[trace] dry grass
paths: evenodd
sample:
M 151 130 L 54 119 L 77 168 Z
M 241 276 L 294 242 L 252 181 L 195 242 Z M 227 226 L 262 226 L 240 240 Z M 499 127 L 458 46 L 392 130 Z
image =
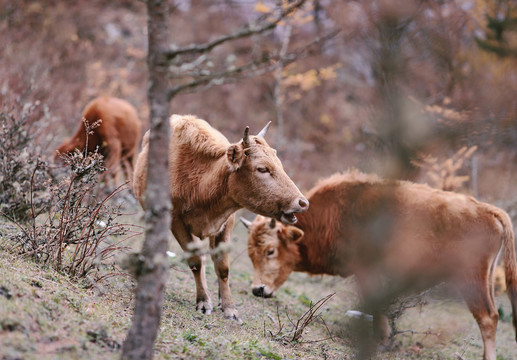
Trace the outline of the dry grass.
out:
M 252 267 L 246 252 L 245 230 L 240 224 L 235 227 L 231 256 L 232 292 L 243 321 L 241 325 L 225 319 L 219 310 L 208 316 L 196 312 L 194 282 L 186 264 L 172 263 L 165 299 L 162 324 L 156 345 L 155 359 L 353 359 L 354 350 L 350 330 L 350 319 L 344 316 L 346 310 L 358 308 L 354 280 L 335 277 L 312 277 L 295 272 L 272 300 L 253 297 L 250 290 Z M 45 268 L 0 249 L 0 359 L 49 359 L 119 359 L 119 350 L 131 320 L 133 281 L 123 277 L 111 278 L 90 289 L 49 268 Z M 379 354 L 377 359 L 457 359 L 459 354 L 465 359 L 480 359 L 483 355 L 478 327 L 462 301 L 434 296 L 426 307 L 409 309 L 399 320 L 399 330 L 410 329 L 421 333 L 398 335 L 396 349 L 392 352 Z M 316 319 L 305 328 L 300 341 L 292 343 L 275 341 L 269 334 L 278 332 L 279 323 L 288 324 L 301 318 L 313 304 L 333 292 L 337 293 L 319 309 L 320 319 Z M 498 359 L 517 359 L 517 353 L 512 326 L 509 322 L 500 322 L 498 329 Z M 207 277 L 213 301 L 217 304 L 217 282 L 212 263 L 208 260 Z M 508 300 L 504 294 L 497 299 L 506 312 L 510 312 Z M 171 246 L 171 252 L 182 253 L 175 241 Z M 141 216 L 133 215 L 131 221 L 138 223 Z M 133 246 L 137 248 L 141 239 L 135 239 Z M 334 340 L 329 340 L 329 330 Z

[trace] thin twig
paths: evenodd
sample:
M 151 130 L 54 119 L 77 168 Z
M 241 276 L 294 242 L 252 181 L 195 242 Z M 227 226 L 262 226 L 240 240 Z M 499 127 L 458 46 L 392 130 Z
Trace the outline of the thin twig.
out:
M 63 244 L 64 238 L 64 233 L 63 229 L 64 229 L 65 220 L 68 220 L 66 216 L 65 217 L 66 211 L 68 208 L 69 210 L 68 201 L 65 201 L 61 214 L 60 220 L 59 233 L 58 231 L 59 237 L 58 247 L 57 262 L 56 264 L 58 271 L 61 267 L 62 248 Z M 67 200 L 70 198 L 70 193 L 73 186 L 74 180 L 76 176 L 74 174 L 74 176 L 70 182 L 65 196 L 64 199 Z
M 304 343 L 313 343 L 328 340 L 333 340 L 332 335 L 328 327 L 322 318 L 321 315 L 317 314 L 321 307 L 329 301 L 335 294 L 334 292 L 319 300 L 314 304 L 311 303 L 309 309 L 300 317 L 296 323 L 293 322 L 290 317 L 286 306 L 286 315 L 291 324 L 291 330 L 286 333 L 282 334 L 283 327 L 280 316 L 279 310 L 277 305 L 278 331 L 274 335 L 270 330 L 269 332 L 271 337 L 275 340 L 287 343 L 301 343 L 301 339 L 304 329 L 317 319 L 321 319 L 329 335 L 328 338 L 318 340 L 304 341 Z
M 32 173 L 30 183 L 30 198 L 31 214 L 33 229 L 33 236 L 31 240 L 32 240 L 34 249 L 37 246 L 36 237 L 36 216 L 34 208 L 33 196 L 34 190 L 34 178 L 37 170 L 39 166 L 40 162 L 39 157 L 36 161 L 36 165 Z
M 393 336 L 404 334 L 408 333 L 412 335 L 432 335 L 438 337 L 442 334 L 438 333 L 437 333 L 429 331 L 419 331 L 408 329 L 406 330 L 398 330 L 394 332 Z
M 28 239 L 30 239 L 30 235 L 26 232 L 25 228 L 15 220 L 15 219 L 4 212 L 0 211 L 0 215 L 1 215 L 5 217 L 10 221 L 14 223 L 24 234 Z
M 169 90 L 167 98 L 171 99 L 179 93 L 186 93 L 194 91 L 200 86 L 204 86 L 209 87 L 213 85 L 220 85 L 230 83 L 245 78 L 257 76 L 274 71 L 278 67 L 277 62 L 280 61 L 286 66 L 301 58 L 313 45 L 327 40 L 337 35 L 341 30 L 337 30 L 317 38 L 283 57 L 279 56 L 269 57 L 249 62 L 241 66 L 222 71 L 206 74 L 198 73 L 189 75 L 196 78 L 195 79 L 183 84 L 178 85 Z M 188 76 L 189 74 L 183 74 L 183 76 Z
M 164 53 L 164 57 L 169 62 L 180 55 L 191 54 L 200 54 L 208 52 L 218 46 L 230 41 L 260 34 L 273 29 L 285 18 L 302 6 L 305 2 L 305 0 L 301 0 L 296 2 L 281 10 L 274 19 L 261 26 L 255 23 L 246 25 L 247 26 L 233 34 L 221 36 L 214 40 L 203 44 L 192 45 L 177 49 L 173 49 Z

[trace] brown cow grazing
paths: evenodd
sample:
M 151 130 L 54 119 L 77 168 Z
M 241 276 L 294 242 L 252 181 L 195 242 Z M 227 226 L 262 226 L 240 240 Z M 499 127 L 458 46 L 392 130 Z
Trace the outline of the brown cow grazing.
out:
M 205 121 L 192 116 L 183 116 L 173 115 L 170 119 L 171 133 L 169 155 L 169 174 L 173 208 L 171 229 L 174 236 L 184 250 L 188 250 L 195 237 L 202 239 L 209 236 L 210 247 L 214 249 L 222 242 L 229 242 L 234 224 L 236 211 L 243 208 L 289 223 L 296 222 L 295 213 L 307 210 L 309 203 L 285 172 L 274 150 L 263 140 L 269 124 L 256 136 L 250 136 L 246 127 L 243 139 L 237 143 L 231 145 L 226 138 Z M 219 283 L 219 291 L 222 309 L 226 317 L 239 320 L 229 287 L 229 261 L 227 253 L 212 256 Z M 197 310 L 209 314 L 213 308 L 207 289 L 204 260 L 202 256 L 194 255 L 187 261 L 196 281 L 196 290 Z M 144 137 L 142 151 L 137 158 L 134 177 L 134 192 L 143 207 L 146 182 L 149 135 L 149 131 Z
M 56 152 L 55 158 L 61 154 L 69 154 L 76 150 L 84 151 L 87 145 L 87 152 L 91 153 L 98 149 L 99 153 L 104 155 L 105 165 L 112 174 L 117 185 L 119 182 L 119 175 L 120 165 L 128 181 L 132 180 L 134 160 L 136 156 L 141 135 L 141 123 L 134 107 L 126 101 L 121 99 L 110 97 L 98 97 L 89 103 L 85 108 L 82 115 L 88 125 L 91 126 L 100 119 L 100 125 L 93 129 L 93 134 L 89 134 L 86 142 L 86 133 L 85 124 L 81 123 L 78 129 L 72 138 L 62 143 L 58 148 Z
M 496 360 L 495 340 L 498 315 L 494 297 L 494 272 L 499 254 L 503 253 L 507 289 L 513 311 L 513 324 L 517 329 L 517 270 L 512 223 L 506 212 L 494 206 L 477 201 L 472 197 L 434 189 L 420 184 L 382 180 L 377 177 L 356 172 L 333 175 L 319 183 L 306 195 L 311 204 L 310 210 L 299 215 L 296 226 L 285 225 L 260 216 L 251 223 L 243 220 L 248 226 L 248 251 L 254 267 L 252 290 L 254 295 L 269 297 L 285 282 L 292 271 L 347 276 L 355 274 L 360 291 L 367 301 L 383 293 L 380 277 L 389 278 L 396 288 L 424 289 L 445 280 L 461 292 L 479 326 L 484 344 L 484 360 Z M 386 338 L 389 334 L 386 318 L 379 313 L 374 314 L 374 324 L 377 335 Z

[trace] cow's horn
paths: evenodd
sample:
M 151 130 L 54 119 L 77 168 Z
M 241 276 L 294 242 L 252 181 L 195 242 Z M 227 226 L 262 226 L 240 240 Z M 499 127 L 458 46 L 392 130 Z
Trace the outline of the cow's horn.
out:
M 271 121 L 269 121 L 266 125 L 257 135 L 257 137 L 259 137 L 264 138 L 269 127 L 271 123 Z
M 245 129 L 243 139 L 243 144 L 246 146 L 244 147 L 249 147 L 250 143 L 249 142 L 249 127 L 248 125 Z
M 273 218 L 272 218 L 269 225 L 271 229 L 275 228 L 276 224 L 276 220 Z
M 243 223 L 246 228 L 249 228 L 250 224 L 251 226 L 251 221 L 248 220 L 243 217 L 240 217 L 241 222 Z

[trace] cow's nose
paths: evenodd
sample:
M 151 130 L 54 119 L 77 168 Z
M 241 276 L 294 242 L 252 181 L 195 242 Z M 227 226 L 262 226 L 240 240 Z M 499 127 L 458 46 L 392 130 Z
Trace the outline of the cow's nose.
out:
M 302 198 L 299 200 L 299 204 L 302 209 L 302 210 L 306 211 L 308 209 L 309 205 L 309 203 L 307 199 L 303 198 Z
M 254 287 L 252 290 L 253 295 L 259 297 L 264 297 L 264 286 L 257 286 L 259 287 Z

